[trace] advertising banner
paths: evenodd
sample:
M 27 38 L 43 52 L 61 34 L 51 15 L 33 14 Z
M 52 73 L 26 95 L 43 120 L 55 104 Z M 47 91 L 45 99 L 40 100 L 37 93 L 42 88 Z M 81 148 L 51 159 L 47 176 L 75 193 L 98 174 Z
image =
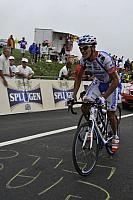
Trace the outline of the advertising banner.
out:
M 30 111 L 38 110 L 38 111 L 42 109 L 43 107 L 43 103 L 41 91 L 40 84 L 38 83 L 33 82 L 35 81 L 24 79 L 11 79 L 13 80 L 8 80 L 8 87 L 6 88 L 5 89 L 7 93 L 7 96 L 9 108 L 9 112 L 13 113 Z
M 39 111 L 43 111 L 68 108 L 66 106 L 66 102 L 67 100 L 72 98 L 73 93 L 74 81 L 62 80 L 51 80 L 33 79 L 29 80 L 25 79 L 6 78 L 8 83 L 8 87 L 5 87 L 1 79 L 0 80 L 1 93 L 0 94 L 0 114 L 9 114 L 22 113 Z M 77 95 L 78 100 L 79 98 L 80 92 L 84 90 L 90 83 L 91 82 L 82 82 L 81 86 Z
M 73 81 L 62 80 L 60 81 L 56 81 L 56 82 L 52 84 L 53 95 L 55 106 L 58 107 L 63 106 L 64 108 L 65 104 L 65 101 L 66 103 L 67 99 L 71 99 L 73 94 Z

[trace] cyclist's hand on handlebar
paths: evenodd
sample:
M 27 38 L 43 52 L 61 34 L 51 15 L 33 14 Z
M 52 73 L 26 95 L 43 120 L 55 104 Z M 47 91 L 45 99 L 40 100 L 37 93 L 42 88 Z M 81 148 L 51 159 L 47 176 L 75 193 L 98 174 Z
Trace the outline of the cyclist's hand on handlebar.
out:
M 106 103 L 106 101 L 104 97 L 100 97 L 96 98 L 95 102 L 100 105 L 105 105 Z
M 73 107 L 75 100 L 76 99 L 72 98 L 67 100 L 68 112 L 69 110 L 73 113 L 71 114 L 76 114 L 78 113 L 74 111 L 73 108 Z
M 80 93 L 80 98 L 83 100 L 84 95 L 85 97 L 86 91 L 83 91 Z
M 73 99 L 75 98 L 70 98 L 72 99 L 68 99 L 66 103 L 67 106 L 69 106 L 73 104 L 75 100 Z

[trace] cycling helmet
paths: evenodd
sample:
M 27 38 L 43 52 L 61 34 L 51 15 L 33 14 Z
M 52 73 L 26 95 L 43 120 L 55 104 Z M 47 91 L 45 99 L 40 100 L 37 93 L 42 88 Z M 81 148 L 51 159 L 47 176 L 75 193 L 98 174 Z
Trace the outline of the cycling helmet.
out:
M 97 43 L 96 38 L 93 36 L 87 35 L 83 35 L 85 36 L 81 36 L 78 41 L 78 44 L 79 46 L 83 44 L 84 46 L 84 44 L 92 46 L 90 45 L 96 45 Z

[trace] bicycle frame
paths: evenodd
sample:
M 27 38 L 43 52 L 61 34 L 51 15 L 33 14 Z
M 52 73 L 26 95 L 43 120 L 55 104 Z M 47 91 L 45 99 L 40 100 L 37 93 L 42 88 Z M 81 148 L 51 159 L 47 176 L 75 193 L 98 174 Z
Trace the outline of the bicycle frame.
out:
M 90 116 L 88 121 L 90 121 L 92 125 L 91 126 L 90 130 L 87 130 L 82 146 L 82 148 L 84 148 L 89 134 L 90 134 L 90 147 L 89 147 L 91 150 L 93 142 L 93 135 L 95 130 L 96 134 L 97 139 L 98 137 L 98 143 L 100 139 L 102 143 L 105 146 L 108 142 L 108 141 L 112 139 L 114 137 L 111 137 L 106 140 L 103 136 L 102 132 L 105 132 L 103 133 L 107 134 L 107 120 L 108 122 L 107 115 L 107 111 L 104 115 L 102 112 L 102 108 L 99 107 L 96 103 L 92 102 L 89 102 L 87 103 L 91 105 L 90 108 Z M 74 113 L 73 106 L 75 104 L 87 104 L 83 102 L 75 102 L 73 103 L 72 101 L 72 103 L 69 108 L 70 108 L 72 113 L 74 114 L 78 114 L 75 112 Z M 104 131 L 101 131 L 98 125 L 97 120 L 97 116 L 99 116 L 100 121 L 102 124 L 104 129 L 102 130 Z
M 86 176 L 91 173 L 95 166 L 98 159 L 98 155 L 100 150 L 104 147 L 106 148 L 107 152 L 111 156 L 115 154 L 115 153 L 112 149 L 112 144 L 113 134 L 111 126 L 110 121 L 108 118 L 107 111 L 107 104 L 105 109 L 103 111 L 103 107 L 95 102 L 78 102 L 70 101 L 69 105 L 68 103 L 68 108 L 70 109 L 73 114 L 77 114 L 73 109 L 73 105 L 77 104 L 88 105 L 88 112 L 87 117 L 83 113 L 80 118 L 80 122 L 78 124 L 76 132 L 74 136 L 72 148 L 72 157 L 74 166 L 76 170 L 80 175 L 85 176 Z M 120 109 L 118 109 L 118 113 L 119 119 L 121 119 L 121 113 Z M 82 163 L 86 164 L 83 166 L 80 164 Z M 83 117 L 83 122 L 82 120 Z M 120 124 L 120 120 L 119 121 Z
M 95 126 L 97 134 L 98 134 L 98 139 L 100 135 L 100 139 L 103 143 L 103 145 L 106 145 L 110 139 L 111 140 L 113 137 L 113 136 L 109 138 L 106 140 L 103 136 L 96 122 L 95 121 Z
M 95 129 L 96 131 L 96 135 L 98 139 L 99 142 L 99 137 L 102 142 L 104 146 L 105 145 L 106 145 L 111 138 L 112 140 L 112 137 L 106 140 L 103 136 L 101 131 L 99 127 L 98 126 L 97 121 L 97 117 L 98 113 L 100 115 L 100 119 L 102 124 L 104 127 L 104 129 L 105 135 L 106 133 L 105 131 L 108 131 L 106 130 L 107 122 L 107 114 L 106 112 L 105 116 L 106 114 L 105 119 L 106 120 L 104 124 L 103 122 L 104 122 L 102 118 L 102 114 L 100 110 L 95 106 L 95 105 L 91 107 L 90 110 L 90 116 L 89 121 L 91 121 L 92 127 L 91 125 L 90 136 L 90 149 L 92 148 L 93 140 L 93 136 Z M 87 137 L 89 133 L 87 132 L 85 136 L 85 137 L 82 147 L 84 147 L 87 139 Z

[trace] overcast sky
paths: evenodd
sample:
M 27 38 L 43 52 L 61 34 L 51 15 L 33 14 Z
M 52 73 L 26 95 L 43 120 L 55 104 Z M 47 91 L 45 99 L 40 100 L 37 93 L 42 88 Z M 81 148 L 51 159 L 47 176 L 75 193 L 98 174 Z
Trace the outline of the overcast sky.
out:
M 125 58 L 129 58 L 133 60 L 133 0 L 80 0 L 36 0 L 38 1 L 30 0 L 0 0 L 0 38 L 8 38 L 12 33 L 15 38 L 21 39 L 23 35 L 29 43 L 33 42 L 34 38 L 34 28 L 47 28 L 52 29 L 56 31 L 68 32 L 80 36 L 86 34 L 90 34 L 96 36 L 98 43 L 97 50 L 103 50 L 116 55 L 121 56 L 123 55 Z

